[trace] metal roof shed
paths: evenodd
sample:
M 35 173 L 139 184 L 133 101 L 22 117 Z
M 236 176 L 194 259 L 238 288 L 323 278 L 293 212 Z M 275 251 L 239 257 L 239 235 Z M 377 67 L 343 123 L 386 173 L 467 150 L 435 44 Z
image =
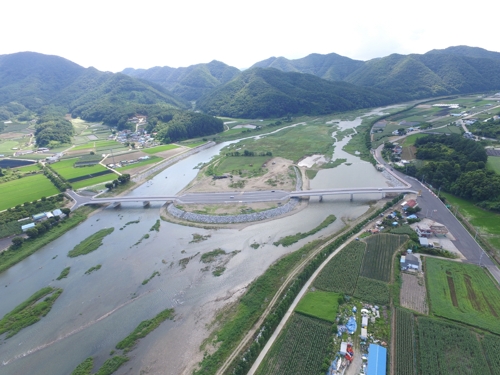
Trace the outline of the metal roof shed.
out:
M 367 375 L 385 375 L 386 373 L 387 349 L 381 346 L 374 344 L 370 344 L 369 347 L 368 364 L 367 371 Z

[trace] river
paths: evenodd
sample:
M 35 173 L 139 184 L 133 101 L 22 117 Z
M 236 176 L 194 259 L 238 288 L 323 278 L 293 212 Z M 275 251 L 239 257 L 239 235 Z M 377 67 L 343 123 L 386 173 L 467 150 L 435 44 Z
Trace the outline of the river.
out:
M 336 231 L 344 225 L 342 219 L 354 219 L 366 211 L 368 201 L 380 198 L 377 194 L 363 196 L 356 195 L 352 203 L 347 195 L 326 197 L 322 203 L 313 198 L 307 207 L 295 214 L 268 222 L 256 223 L 241 229 L 203 229 L 161 222 L 160 232 L 149 231 L 159 217 L 159 203 L 145 209 L 139 204 L 125 204 L 119 209 L 103 209 L 78 226 L 25 260 L 0 275 L 0 316 L 4 315 L 39 289 L 48 285 L 65 289 L 48 315 L 39 322 L 23 330 L 0 344 L 0 374 L 68 374 L 87 357 L 94 356 L 96 369 L 107 359 L 117 343 L 132 331 L 143 320 L 151 318 L 165 308 L 175 307 L 176 318 L 163 324 L 141 342 L 129 355 L 131 359 L 117 373 L 179 374 L 188 371 L 193 362 L 201 359 L 198 349 L 207 334 L 206 325 L 212 321 L 215 312 L 240 295 L 251 281 L 261 274 L 279 257 L 297 249 L 313 239 Z M 341 151 L 342 145 L 349 141 L 347 137 L 337 144 L 333 158 L 345 158 L 352 164 L 321 171 L 311 182 L 311 188 L 355 186 L 388 186 L 384 177 L 369 164 Z M 229 143 L 218 145 L 191 156 L 168 168 L 130 193 L 134 195 L 170 195 L 182 190 L 197 174 L 196 166 L 207 161 Z M 240 251 L 227 262 L 225 271 L 219 278 L 204 270 L 198 254 L 218 248 L 228 252 Z M 114 227 L 115 231 L 104 239 L 102 247 L 92 253 L 75 258 L 67 258 L 67 252 L 92 233 L 107 227 Z M 284 236 L 310 230 L 320 224 L 329 214 L 335 214 L 338 220 L 326 229 L 287 248 L 273 246 L 273 242 Z M 343 129 L 359 125 L 361 118 L 351 121 L 341 121 L 338 126 Z M 64 267 L 72 267 L 69 276 L 59 281 L 55 280 Z M 195 233 L 210 237 L 198 243 L 191 243 Z M 84 271 L 101 263 L 102 268 L 87 276 Z M 146 284 L 141 283 L 156 271 L 161 273 Z M 184 268 L 178 261 L 193 256 Z M 256 250 L 249 246 L 254 243 L 261 244 Z M 151 237 L 139 241 L 147 233 Z M 134 224 L 124 225 L 137 220 Z

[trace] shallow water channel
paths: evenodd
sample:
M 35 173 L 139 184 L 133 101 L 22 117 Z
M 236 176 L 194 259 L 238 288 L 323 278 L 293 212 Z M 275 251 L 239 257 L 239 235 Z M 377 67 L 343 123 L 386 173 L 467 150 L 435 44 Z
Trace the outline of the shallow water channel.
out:
M 0 344 L 0 374 L 68 374 L 87 357 L 94 356 L 96 368 L 110 357 L 110 351 L 143 320 L 151 318 L 165 308 L 175 307 L 176 318 L 163 324 L 142 341 L 129 355 L 130 359 L 117 373 L 179 374 L 188 371 L 200 358 L 198 348 L 207 334 L 205 326 L 210 323 L 216 311 L 241 294 L 246 286 L 282 255 L 295 250 L 315 238 L 335 232 L 344 225 L 340 218 L 354 219 L 366 211 L 368 201 L 381 197 L 376 194 L 355 197 L 351 203 L 349 195 L 327 197 L 321 202 L 313 198 L 306 208 L 292 215 L 268 222 L 256 223 L 241 229 L 208 230 L 162 222 L 159 232 L 149 231 L 159 217 L 160 204 L 144 209 L 141 204 L 125 204 L 119 209 L 104 209 L 91 216 L 88 220 L 20 263 L 0 275 L 0 316 L 4 315 L 39 289 L 48 285 L 62 287 L 64 291 L 46 317 Z M 359 186 L 387 186 L 385 178 L 369 164 L 340 150 L 350 137 L 337 143 L 333 158 L 346 158 L 351 165 L 320 171 L 311 184 L 311 188 Z M 208 160 L 227 144 L 221 144 L 187 158 L 168 168 L 130 193 L 137 195 L 175 194 L 187 185 L 197 174 L 195 166 Z M 229 252 L 240 250 L 227 263 L 225 272 L 218 278 L 209 271 L 202 271 L 199 254 L 218 248 Z M 114 227 L 115 231 L 104 239 L 102 247 L 92 253 L 75 258 L 67 258 L 67 252 L 92 233 L 106 227 Z M 273 246 L 273 242 L 284 236 L 310 230 L 320 224 L 329 214 L 335 214 L 338 220 L 326 229 L 287 248 Z M 353 121 L 341 121 L 339 125 L 342 129 L 359 125 L 360 118 Z M 190 243 L 195 233 L 211 236 L 205 241 Z M 69 277 L 59 281 L 55 280 L 62 270 L 71 266 Z M 84 272 L 97 264 L 103 265 L 101 269 L 88 275 Z M 141 283 L 155 271 L 161 272 L 145 285 Z M 183 267 L 178 261 L 188 257 L 194 257 Z M 257 249 L 250 247 L 252 243 L 261 244 Z M 137 243 L 147 233 L 150 237 Z M 125 226 L 128 221 L 141 221 Z

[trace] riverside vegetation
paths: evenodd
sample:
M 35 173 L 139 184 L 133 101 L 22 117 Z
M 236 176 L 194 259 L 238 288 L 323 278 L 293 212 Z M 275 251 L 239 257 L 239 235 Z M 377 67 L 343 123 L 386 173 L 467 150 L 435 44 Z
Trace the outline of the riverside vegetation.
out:
M 10 312 L 5 315 L 0 321 L 0 335 L 7 333 L 6 338 L 10 338 L 16 334 L 22 329 L 38 322 L 41 318 L 49 313 L 54 303 L 63 291 L 61 288 L 45 287 L 36 292 L 25 301 L 17 306 Z
M 88 237 L 77 245 L 71 250 L 68 253 L 68 257 L 75 257 L 87 254 L 98 249 L 102 244 L 103 238 L 110 234 L 114 231 L 114 227 L 103 229 L 99 231 Z
M 162 323 L 166 320 L 174 318 L 174 309 L 165 309 L 159 313 L 152 319 L 142 321 L 129 335 L 119 342 L 117 344 L 115 349 L 120 350 L 124 353 L 120 355 L 113 355 L 114 351 L 110 353 L 114 356 L 113 357 L 105 361 L 103 365 L 93 374 L 98 375 L 110 375 L 119 369 L 119 367 L 129 360 L 127 353 L 133 349 L 140 339 L 145 337 Z M 94 359 L 89 357 L 74 369 L 71 375 L 91 375 L 94 364 Z

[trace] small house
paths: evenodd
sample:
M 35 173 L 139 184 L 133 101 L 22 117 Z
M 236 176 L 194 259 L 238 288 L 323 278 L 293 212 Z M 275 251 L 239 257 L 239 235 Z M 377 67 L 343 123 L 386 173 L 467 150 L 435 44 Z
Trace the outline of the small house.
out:
M 366 328 L 368 325 L 368 315 L 367 317 L 366 315 L 362 317 L 362 328 Z
M 406 256 L 402 256 L 400 262 L 401 270 L 419 270 L 420 266 L 420 264 L 419 260 L 415 255 L 411 254 L 407 254 Z
M 430 245 L 429 240 L 427 238 L 423 237 L 419 237 L 419 242 L 420 246 L 427 247 L 431 246 Z

